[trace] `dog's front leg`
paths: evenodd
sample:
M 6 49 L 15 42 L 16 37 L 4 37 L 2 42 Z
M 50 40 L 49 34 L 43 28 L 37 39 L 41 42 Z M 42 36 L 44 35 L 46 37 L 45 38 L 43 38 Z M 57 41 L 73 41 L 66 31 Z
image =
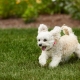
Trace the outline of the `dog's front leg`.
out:
M 43 53 L 39 56 L 39 63 L 41 66 L 45 66 L 46 62 L 48 58 L 47 54 L 45 52 L 41 52 Z
M 50 69 L 51 68 L 57 67 L 61 60 L 61 56 L 59 55 L 54 55 L 56 56 L 52 57 L 52 60 L 50 64 L 49 65 Z

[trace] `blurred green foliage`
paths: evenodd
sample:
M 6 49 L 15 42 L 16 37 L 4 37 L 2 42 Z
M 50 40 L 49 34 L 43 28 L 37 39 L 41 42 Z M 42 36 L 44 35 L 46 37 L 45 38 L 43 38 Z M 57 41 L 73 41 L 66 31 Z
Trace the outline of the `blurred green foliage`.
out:
M 71 13 L 71 16 L 75 19 L 76 19 L 80 20 L 80 0 L 74 0 L 69 2 L 71 3 L 66 6 L 66 10 L 67 10 L 70 15 Z
M 25 22 L 30 22 L 35 21 L 38 16 L 38 15 L 43 14 L 48 14 L 52 15 L 57 13 L 66 14 L 71 14 L 73 18 L 78 19 L 80 19 L 80 0 L 0 0 L 0 18 L 4 18 L 17 17 L 22 17 Z
M 27 7 L 27 5 L 23 0 L 22 2 L 18 4 L 16 1 L 17 0 L 0 0 L 0 18 L 4 18 L 15 17 L 21 17 L 21 16 Z

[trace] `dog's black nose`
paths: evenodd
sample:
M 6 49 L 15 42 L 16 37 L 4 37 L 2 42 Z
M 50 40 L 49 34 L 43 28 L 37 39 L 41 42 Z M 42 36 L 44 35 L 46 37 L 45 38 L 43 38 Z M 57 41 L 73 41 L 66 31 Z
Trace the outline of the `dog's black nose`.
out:
M 39 46 L 42 46 L 42 44 L 39 44 Z

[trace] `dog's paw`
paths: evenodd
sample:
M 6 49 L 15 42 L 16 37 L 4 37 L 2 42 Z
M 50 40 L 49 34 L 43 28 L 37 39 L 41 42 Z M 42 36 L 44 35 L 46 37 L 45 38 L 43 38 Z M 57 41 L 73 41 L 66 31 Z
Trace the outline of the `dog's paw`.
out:
M 58 66 L 58 64 L 52 62 L 49 64 L 49 68 L 54 68 Z
M 46 60 L 39 60 L 39 63 L 42 67 L 46 65 Z
M 39 63 L 41 66 L 45 66 L 46 64 L 47 57 L 44 55 L 40 55 L 39 58 Z

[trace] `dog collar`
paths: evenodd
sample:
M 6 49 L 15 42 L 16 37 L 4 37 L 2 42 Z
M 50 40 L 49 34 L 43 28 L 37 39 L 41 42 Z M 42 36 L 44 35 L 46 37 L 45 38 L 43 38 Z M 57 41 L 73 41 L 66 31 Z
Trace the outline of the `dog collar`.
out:
M 49 51 L 53 48 L 51 48 L 46 51 Z

